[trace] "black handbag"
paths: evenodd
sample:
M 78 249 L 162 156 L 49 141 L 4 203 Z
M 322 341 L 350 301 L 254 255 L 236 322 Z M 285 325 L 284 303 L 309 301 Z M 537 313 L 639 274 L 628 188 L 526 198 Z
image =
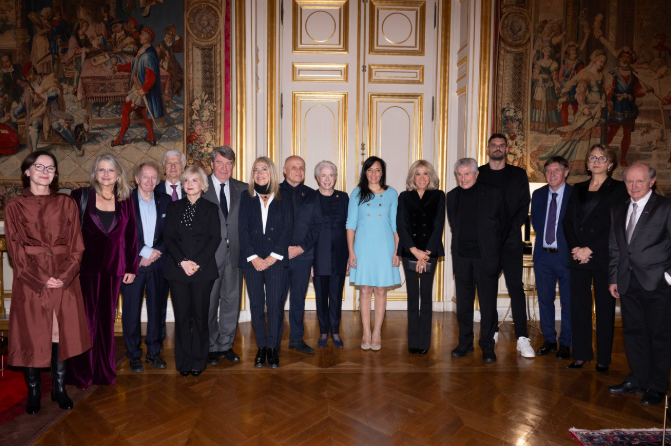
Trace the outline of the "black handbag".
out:
M 407 265 L 406 269 L 409 271 L 417 272 L 417 267 L 418 261 L 416 260 L 407 260 Z M 422 273 L 429 273 L 433 272 L 434 268 L 434 263 L 430 262 L 426 262 L 424 269 L 423 268 Z

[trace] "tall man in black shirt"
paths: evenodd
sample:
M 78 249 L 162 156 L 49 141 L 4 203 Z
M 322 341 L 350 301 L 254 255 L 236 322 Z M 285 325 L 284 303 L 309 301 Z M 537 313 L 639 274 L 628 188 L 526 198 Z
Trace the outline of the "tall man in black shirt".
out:
M 455 357 L 461 357 L 473 351 L 473 322 L 475 291 L 477 287 L 481 312 L 481 334 L 479 343 L 483 353 L 483 361 L 488 362 L 496 361 L 494 334 L 497 323 L 496 312 L 496 305 L 498 277 L 501 269 L 501 252 L 504 236 L 507 232 L 507 218 L 503 197 L 497 187 L 476 180 L 479 173 L 477 163 L 473 158 L 462 158 L 455 165 L 455 173 L 459 186 L 447 193 L 446 199 L 447 215 L 452 234 L 451 249 L 456 288 L 457 314 L 459 329 L 459 344 L 450 354 Z
M 522 276 L 523 272 L 523 244 L 521 228 L 526 220 L 529 211 L 530 197 L 529 181 L 524 169 L 506 164 L 506 155 L 508 151 L 507 139 L 504 134 L 496 133 L 489 138 L 487 150 L 489 157 L 489 163 L 479 167 L 479 182 L 493 184 L 501 189 L 507 208 L 509 219 L 510 230 L 504 237 L 502 260 L 503 272 L 511 302 L 512 313 L 517 341 L 517 349 L 525 358 L 535 358 L 535 353 L 530 344 L 527 328 L 526 298 L 523 286 Z

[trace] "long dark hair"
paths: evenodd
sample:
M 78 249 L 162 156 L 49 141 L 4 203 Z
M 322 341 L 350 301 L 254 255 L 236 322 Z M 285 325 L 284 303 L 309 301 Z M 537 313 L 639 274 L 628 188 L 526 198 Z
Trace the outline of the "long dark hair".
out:
M 50 185 L 50 189 L 55 191 L 59 188 L 57 187 L 59 178 L 58 169 L 58 163 L 56 157 L 52 153 L 45 151 L 34 151 L 27 155 L 23 161 L 21 165 L 21 177 L 23 184 L 24 188 L 30 188 L 30 179 L 25 173 L 36 161 L 40 156 L 46 156 L 50 157 L 53 161 L 55 169 L 54 177 Z
M 381 188 L 385 190 L 387 189 L 386 180 L 386 162 L 380 158 L 375 156 L 372 156 L 364 161 L 360 174 L 358 186 L 360 188 L 359 197 L 359 205 L 360 205 L 371 200 L 374 196 L 370 189 L 366 172 L 377 162 L 380 164 L 382 172 L 381 178 L 379 183 Z

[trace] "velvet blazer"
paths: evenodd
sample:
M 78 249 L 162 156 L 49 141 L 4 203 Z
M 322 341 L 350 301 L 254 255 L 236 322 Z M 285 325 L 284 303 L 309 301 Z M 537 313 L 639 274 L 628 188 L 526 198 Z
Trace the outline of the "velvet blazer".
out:
M 169 257 L 166 261 L 164 273 L 166 280 L 185 283 L 213 280 L 218 279 L 218 270 L 215 258 L 216 251 L 221 241 L 219 213 L 219 206 L 207 200 L 201 196 L 197 202 L 195 212 L 191 226 L 186 226 L 182 221 L 188 202 L 186 194 L 182 199 L 169 203 L 167 211 L 164 234 L 163 235 L 167 253 Z M 188 276 L 179 264 L 184 260 L 189 260 L 194 262 L 200 267 L 192 276 Z
M 346 236 L 346 227 L 349 199 L 348 194 L 335 189 L 330 197 L 323 197 L 318 191 L 319 199 L 322 203 L 321 224 L 321 229 L 314 248 L 314 275 L 330 276 L 334 270 L 335 274 L 342 275 L 346 273 L 349 254 Z
M 568 204 L 563 222 L 563 227 L 568 247 L 568 267 L 573 268 L 607 272 L 609 265 L 609 238 L 611 221 L 610 216 L 613 205 L 627 200 L 629 196 L 623 182 L 608 177 L 593 195 L 591 200 L 588 200 L 589 180 L 574 185 Z M 570 251 L 576 247 L 588 247 L 592 252 L 592 258 L 585 264 L 581 264 L 573 259 Z
M 83 219 L 82 232 L 85 248 L 81 264 L 80 275 L 96 275 L 103 272 L 111 276 L 121 277 L 127 274 L 137 274 L 138 266 L 138 250 L 135 211 L 131 197 L 121 201 L 117 201 L 115 192 L 115 214 L 108 232 L 96 212 L 96 196 L 95 189 L 91 187 L 88 193 L 88 200 Z M 82 188 L 72 191 L 71 196 L 77 203 L 78 207 L 81 209 Z
M 289 267 L 288 249 L 293 233 L 293 214 L 292 199 L 283 195 L 280 199 L 274 198 L 269 206 L 265 232 L 264 234 L 260 198 L 257 193 L 252 198 L 247 190 L 241 196 L 239 220 L 240 253 L 239 264 L 240 268 L 253 268 L 251 261 L 246 260 L 251 256 L 256 255 L 262 258 L 267 258 L 272 252 L 284 258 L 280 261 L 284 267 Z
M 426 190 L 421 200 L 416 190 L 402 192 L 399 197 L 397 216 L 397 230 L 399 237 L 399 243 L 397 255 L 414 260 L 415 257 L 410 250 L 413 246 L 424 251 L 428 250 L 432 258 L 442 257 L 445 255 L 443 243 L 443 232 L 445 220 L 445 193 L 440 190 Z

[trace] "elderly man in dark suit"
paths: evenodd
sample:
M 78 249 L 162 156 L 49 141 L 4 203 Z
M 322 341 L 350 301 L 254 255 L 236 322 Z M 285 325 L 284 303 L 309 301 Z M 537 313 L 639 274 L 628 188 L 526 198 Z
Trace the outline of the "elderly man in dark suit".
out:
M 305 354 L 314 354 L 314 349 L 305 343 L 303 318 L 305 305 L 305 300 L 314 258 L 314 246 L 320 233 L 322 222 L 322 217 L 320 200 L 316 191 L 303 184 L 305 177 L 305 162 L 300 156 L 290 156 L 285 161 L 283 172 L 286 180 L 280 184 L 280 191 L 283 197 L 292 200 L 294 220 L 293 227 L 293 233 L 288 252 L 289 258 L 289 267 L 287 271 L 286 289 L 289 293 L 290 305 L 289 313 L 290 331 L 289 349 L 295 350 Z
M 159 369 L 166 368 L 166 363 L 160 356 L 161 340 L 161 329 L 165 324 L 165 306 L 166 302 L 163 298 L 166 285 L 164 278 L 165 250 L 163 239 L 164 224 L 168 205 L 171 201 L 169 196 L 155 190 L 159 174 L 159 167 L 152 161 L 142 163 L 136 168 L 135 179 L 138 187 L 131 193 L 135 214 L 139 256 L 138 273 L 134 282 L 120 285 L 123 296 L 122 321 L 124 340 L 127 350 L 127 356 L 130 360 L 130 370 L 137 373 L 145 371 L 141 359 L 141 312 L 143 297 L 146 293 L 146 302 L 148 319 L 145 341 L 147 347 L 146 362 Z
M 562 223 L 573 187 L 565 183 L 569 173 L 569 165 L 567 160 L 559 155 L 548 159 L 544 165 L 544 171 L 548 184 L 535 191 L 532 197 L 531 218 L 536 234 L 535 245 L 533 253 L 535 279 L 538 297 L 541 327 L 544 341 L 536 353 L 543 356 L 555 351 L 558 359 L 566 359 L 570 358 L 571 334 L 570 305 L 570 271 L 567 264 L 569 251 Z M 561 332 L 558 340 L 555 325 L 555 300 L 557 282 L 559 282 L 561 309 Z
M 503 197 L 499 189 L 495 186 L 477 181 L 479 173 L 477 163 L 473 158 L 462 158 L 455 165 L 455 173 L 459 186 L 446 194 L 447 215 L 452 234 L 451 249 L 455 279 L 457 306 L 457 316 L 459 327 L 459 345 L 450 353 L 454 357 L 462 357 L 473 351 L 473 323 L 475 292 L 477 288 L 481 312 L 481 334 L 479 343 L 482 350 L 484 362 L 496 362 L 494 334 L 497 323 L 496 308 L 498 277 L 501 267 L 501 251 L 507 228 L 507 216 Z
M 236 158 L 233 149 L 227 146 L 213 148 L 211 156 L 211 165 L 212 173 L 208 178 L 209 187 L 202 197 L 219 205 L 219 215 L 222 239 L 216 253 L 216 259 L 219 275 L 214 284 L 210 298 L 209 315 L 209 345 L 208 364 L 217 366 L 220 356 L 231 362 L 239 362 L 239 356 L 233 349 L 239 315 L 242 280 L 242 271 L 238 265 L 239 252 L 238 219 L 241 192 L 247 189 L 247 184 L 231 178 Z
M 624 326 L 624 343 L 631 371 L 621 384 L 607 387 L 612 394 L 642 393 L 642 404 L 652 406 L 657 405 L 664 401 L 669 385 L 671 358 L 671 199 L 655 194 L 651 189 L 657 179 L 655 169 L 642 163 L 634 163 L 624 171 L 623 177 L 630 199 L 613 206 L 609 244 L 610 258 L 609 271 L 610 293 L 615 299 L 620 299 Z
M 530 201 L 530 191 L 528 178 L 525 170 L 519 167 L 506 164 L 506 155 L 508 151 L 508 144 L 506 136 L 496 132 L 489 139 L 487 149 L 489 160 L 487 164 L 479 167 L 479 182 L 484 183 L 490 183 L 500 188 L 505 200 L 509 217 L 510 230 L 504 237 L 504 244 L 502 258 L 503 273 L 511 302 L 512 314 L 517 342 L 517 349 L 524 358 L 535 358 L 535 353 L 528 338 L 526 299 L 522 280 L 523 266 L 523 242 L 521 228 L 527 219 Z M 498 330 L 494 337 L 498 340 Z

